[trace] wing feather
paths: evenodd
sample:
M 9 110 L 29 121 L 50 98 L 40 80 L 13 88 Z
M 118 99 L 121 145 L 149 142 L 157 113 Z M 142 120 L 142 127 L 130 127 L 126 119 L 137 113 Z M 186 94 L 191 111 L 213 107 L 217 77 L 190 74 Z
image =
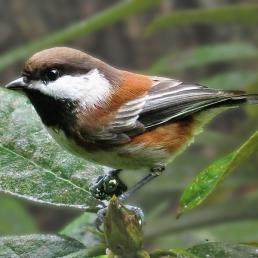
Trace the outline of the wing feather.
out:
M 96 135 L 94 135 L 96 141 L 104 141 L 111 144 L 120 144 L 130 140 L 130 136 L 138 135 L 159 125 L 185 117 L 201 111 L 208 108 L 217 106 L 230 104 L 243 101 L 247 98 L 242 93 L 230 92 L 212 89 L 196 84 L 188 84 L 176 80 L 160 77 L 153 77 L 153 86 L 145 95 L 127 103 L 120 107 L 111 123 Z

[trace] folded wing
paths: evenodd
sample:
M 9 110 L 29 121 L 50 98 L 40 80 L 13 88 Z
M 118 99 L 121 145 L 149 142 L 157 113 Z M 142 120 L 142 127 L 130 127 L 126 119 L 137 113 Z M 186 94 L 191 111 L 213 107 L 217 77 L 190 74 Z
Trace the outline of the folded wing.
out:
M 123 105 L 117 112 L 114 120 L 101 132 L 97 135 L 94 136 L 96 140 L 106 141 L 107 143 L 114 144 L 120 144 L 130 140 L 130 137 L 140 134 L 147 130 L 150 130 L 161 124 L 169 123 L 174 121 L 194 114 L 203 110 L 220 106 L 235 105 L 246 101 L 247 95 L 243 92 L 225 91 L 212 89 L 196 84 L 188 84 L 176 80 L 160 77 L 153 77 L 153 86 L 149 92 L 146 92 L 146 95 L 140 97 Z

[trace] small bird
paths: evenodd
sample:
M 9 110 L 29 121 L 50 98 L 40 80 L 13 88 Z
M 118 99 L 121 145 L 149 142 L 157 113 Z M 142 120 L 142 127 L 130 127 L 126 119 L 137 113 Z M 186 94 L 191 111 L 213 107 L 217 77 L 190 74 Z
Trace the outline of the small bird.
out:
M 193 140 L 194 136 L 201 132 L 204 125 L 220 112 L 230 107 L 235 107 L 245 103 L 258 104 L 258 94 L 249 94 L 239 91 L 228 91 L 212 89 L 201 85 L 182 82 L 176 79 L 143 75 L 118 69 L 81 51 L 65 47 L 56 47 L 41 51 L 35 54 L 26 61 L 21 78 L 7 84 L 5 88 L 22 91 L 28 97 L 51 136 L 62 146 L 69 151 L 88 160 L 113 168 L 109 175 L 101 178 L 92 189 L 96 196 L 101 199 L 113 194 L 121 195 L 121 200 L 125 199 L 148 182 L 162 173 L 168 163 L 188 147 Z M 124 169 L 138 170 L 146 168 L 151 172 L 126 192 L 126 186 L 118 177 L 119 172 Z

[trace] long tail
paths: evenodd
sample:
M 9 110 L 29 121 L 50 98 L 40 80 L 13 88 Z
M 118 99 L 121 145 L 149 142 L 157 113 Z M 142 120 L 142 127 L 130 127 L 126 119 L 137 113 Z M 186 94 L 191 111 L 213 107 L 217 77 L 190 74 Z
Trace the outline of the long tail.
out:
M 226 102 L 225 100 L 225 105 L 226 103 L 231 104 L 243 103 L 252 104 L 258 104 L 258 94 L 247 94 L 246 92 L 240 91 L 224 91 L 225 95 L 226 96 L 230 97 Z

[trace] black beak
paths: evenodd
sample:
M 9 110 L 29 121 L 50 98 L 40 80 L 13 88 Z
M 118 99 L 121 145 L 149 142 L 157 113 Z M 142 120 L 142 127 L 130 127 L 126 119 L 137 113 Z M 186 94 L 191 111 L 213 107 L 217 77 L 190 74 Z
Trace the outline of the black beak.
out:
M 17 79 L 13 81 L 12 81 L 6 85 L 5 84 L 5 88 L 13 90 L 21 90 L 28 87 L 29 84 L 26 82 L 25 82 L 23 77 L 21 77 Z

